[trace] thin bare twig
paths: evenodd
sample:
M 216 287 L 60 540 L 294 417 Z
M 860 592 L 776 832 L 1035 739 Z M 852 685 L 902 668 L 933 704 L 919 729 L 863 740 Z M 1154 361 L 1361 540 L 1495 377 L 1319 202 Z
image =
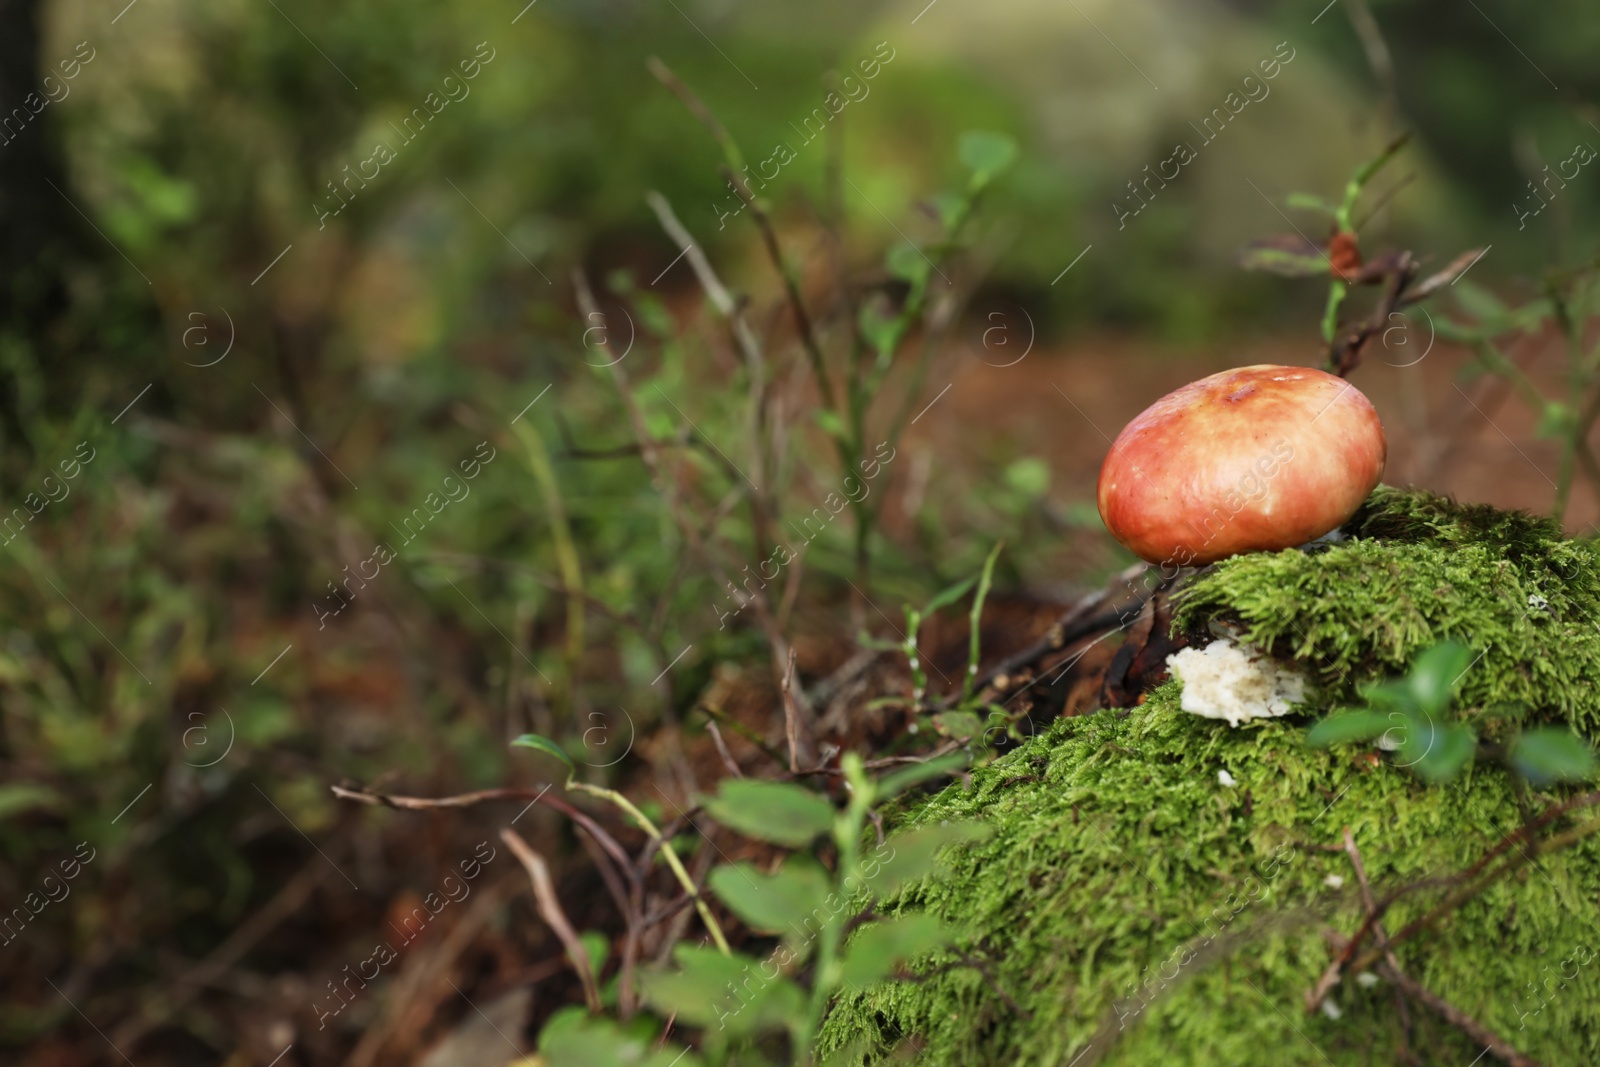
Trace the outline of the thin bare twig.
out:
M 680 248 L 713 305 L 729 322 L 737 342 L 754 375 L 761 375 L 764 363 L 759 342 L 746 321 L 739 303 L 723 284 L 699 245 L 677 217 L 668 201 L 658 192 L 652 190 L 645 197 L 663 229 Z
M 632 861 L 613 836 L 607 832 L 589 815 L 565 800 L 549 795 L 549 789 L 504 788 L 490 789 L 440 798 L 429 798 L 383 794 L 332 786 L 332 791 L 337 797 L 369 805 L 408 810 L 423 810 L 470 807 L 485 802 L 500 800 L 527 800 L 550 806 L 570 818 L 588 832 L 624 870 L 631 873 Z
M 1377 909 L 1364 867 L 1350 827 L 1346 826 L 1344 830 L 1344 846 L 1352 864 L 1367 913 L 1371 916 Z M 1389 943 L 1386 932 L 1380 922 L 1374 921 L 1373 932 L 1375 941 L 1384 952 L 1387 963 L 1395 973 L 1403 972 L 1400 964 Z M 1406 1041 L 1406 1052 L 1410 1054 L 1410 1042 L 1413 1032 L 1413 1025 L 1409 1008 L 1404 992 L 1397 987 L 1395 999 Z
M 565 947 L 582 985 L 589 1010 L 594 1013 L 601 1011 L 602 1007 L 592 962 L 588 952 L 567 918 L 556 894 L 547 865 L 541 856 L 510 828 L 501 829 L 500 836 L 528 872 L 539 913 Z
M 1432 926 L 1441 918 L 1481 892 L 1490 882 L 1531 860 L 1519 850 L 1515 856 L 1506 856 L 1504 864 L 1491 870 L 1429 912 L 1408 924 L 1390 938 L 1390 944 L 1397 944 Z M 1552 836 L 1540 843 L 1540 852 L 1554 851 L 1571 844 L 1600 830 L 1600 819 L 1595 819 L 1563 833 Z M 1382 953 L 1369 951 L 1351 966 L 1356 971 L 1373 966 Z
M 782 693 L 788 745 L 790 771 L 797 773 L 802 764 L 809 765 L 816 762 L 815 747 L 809 713 L 803 713 L 795 696 L 794 677 L 796 654 L 791 646 L 788 652 L 786 669 L 782 681 Z
M 708 731 L 711 735 L 715 746 L 724 765 L 728 770 L 731 777 L 738 778 L 746 777 L 732 756 L 714 718 L 707 721 Z
M 1429 878 L 1401 887 L 1388 895 L 1367 917 L 1330 966 L 1329 970 L 1343 969 L 1349 964 L 1377 921 L 1399 899 L 1421 889 L 1455 885 L 1474 879 L 1497 858 L 1522 840 L 1532 841 L 1534 834 L 1563 814 L 1600 804 L 1600 790 L 1567 799 L 1543 811 L 1504 837 L 1468 868 L 1446 878 Z M 1401 941 L 1463 901 L 1469 898 L 1490 881 L 1511 869 L 1515 860 L 1486 875 L 1472 888 L 1414 922 L 1390 939 L 1391 944 Z M 1600 826 L 1598 820 L 1569 833 L 1547 840 L 1545 848 L 1552 843 L 1563 844 L 1589 833 Z M 1317 985 L 1323 995 L 1337 981 L 1325 972 Z M 1369 968 L 1379 955 L 1370 952 L 1354 970 Z
M 1540 1067 L 1538 1061 L 1521 1053 L 1505 1039 L 1475 1019 L 1425 988 L 1403 972 L 1385 962 L 1378 965 L 1378 972 L 1410 996 L 1414 997 L 1452 1025 L 1464 1032 L 1475 1041 L 1484 1045 L 1490 1053 L 1510 1067 Z
M 1019 668 L 1026 667 L 1084 637 L 1119 623 L 1137 611 L 1161 588 L 1170 583 L 1163 582 L 1134 593 L 1129 606 L 1117 610 L 1090 614 L 1117 597 L 1119 591 L 1132 587 L 1135 581 L 1149 569 L 1149 564 L 1136 563 L 1117 575 L 1105 587 L 1082 597 L 1066 609 L 1040 638 L 1029 646 L 996 664 L 974 681 L 974 692 L 980 692 L 1000 677 L 1015 674 Z M 959 691 L 943 699 L 935 706 L 937 710 L 946 710 L 959 702 L 961 695 Z

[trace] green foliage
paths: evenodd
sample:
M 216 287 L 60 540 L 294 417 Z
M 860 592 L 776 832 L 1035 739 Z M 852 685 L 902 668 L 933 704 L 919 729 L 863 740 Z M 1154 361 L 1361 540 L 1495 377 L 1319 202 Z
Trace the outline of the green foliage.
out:
M 850 753 L 840 759 L 850 798 L 838 813 L 824 797 L 792 784 L 730 778 L 703 806 L 714 819 L 752 838 L 800 848 L 827 831 L 834 863 L 831 870 L 810 855 L 792 854 L 771 874 L 745 861 L 713 868 L 707 882 L 720 901 L 756 935 L 781 935 L 781 943 L 761 957 L 686 944 L 674 948 L 672 968 L 647 968 L 637 979 L 643 1003 L 678 1025 L 701 1029 L 701 1048 L 713 1065 L 772 1063 L 765 1040 L 780 1032 L 788 1036 L 790 1063 L 813 1064 L 819 1024 L 840 990 L 870 987 L 890 977 L 897 967 L 925 956 L 950 941 L 955 928 L 926 916 L 904 915 L 882 920 L 872 912 L 874 903 L 936 873 L 940 855 L 954 845 L 980 840 L 988 833 L 979 825 L 965 821 L 922 827 L 870 847 L 868 822 L 874 806 L 915 784 L 956 769 L 948 759 L 909 768 L 878 782 L 867 776 L 862 759 Z M 609 1050 L 631 1039 L 609 1023 L 591 1022 L 585 1032 Z M 541 1046 L 566 1039 L 563 1029 L 541 1038 Z M 575 1027 L 571 1016 L 558 1016 L 551 1026 Z M 847 946 L 846 930 L 860 924 Z
M 1469 647 L 1449 640 L 1421 653 L 1403 683 L 1382 683 L 1364 688 L 1363 695 L 1376 709 L 1343 713 L 1323 721 L 1308 732 L 1307 741 L 1314 746 L 1324 746 L 1344 740 L 1366 740 L 1379 735 L 1395 753 L 1397 765 L 1410 768 L 1423 778 L 1437 783 L 1454 777 L 1467 767 L 1476 746 L 1476 735 L 1470 728 L 1445 721 L 1453 685 L 1476 658 Z
M 825 899 L 831 888 L 826 872 L 815 864 L 791 856 L 780 869 L 769 875 L 747 862 L 720 866 L 711 872 L 708 883 L 713 891 L 739 919 L 754 931 L 763 934 L 780 934 L 798 927 Z
M 1512 743 L 1508 759 L 1512 767 L 1537 788 L 1559 781 L 1582 781 L 1594 777 L 1596 765 L 1594 754 L 1586 743 L 1569 732 L 1550 728 L 1539 728 L 1522 733 Z
M 877 983 L 888 977 L 902 962 L 924 956 L 945 945 L 951 938 L 950 931 L 937 919 L 927 914 L 906 914 L 870 924 L 851 939 L 840 967 L 840 985 L 847 990 L 857 990 Z
M 971 173 L 970 188 L 975 194 L 1013 164 L 1018 154 L 1017 143 L 1011 138 L 1003 134 L 984 131 L 969 131 L 961 136 L 959 144 L 960 157 Z
M 1339 313 L 1349 289 L 1349 283 L 1334 271 L 1329 257 L 1298 234 L 1286 234 L 1258 241 L 1247 247 L 1240 263 L 1245 269 L 1265 271 L 1290 276 L 1311 276 L 1333 274 L 1322 324 L 1322 340 L 1331 344 L 1339 323 Z M 1342 201 L 1335 205 L 1309 194 L 1295 193 L 1287 197 L 1289 206 L 1329 215 L 1336 234 L 1353 241 L 1357 227 L 1352 215 L 1363 192 L 1372 179 L 1408 143 L 1410 135 L 1405 134 L 1391 142 L 1375 157 L 1357 167 L 1347 182 Z
M 1420 776 L 1435 783 L 1456 777 L 1471 762 L 1478 741 L 1473 727 L 1447 721 L 1453 686 L 1477 659 L 1472 650 L 1456 642 L 1444 642 L 1419 656 L 1403 684 L 1380 683 L 1363 690 L 1368 702 L 1386 710 L 1366 710 L 1340 713 L 1322 721 L 1307 732 L 1308 743 L 1320 747 L 1351 740 L 1367 740 L 1382 735 L 1400 767 L 1412 767 Z M 1546 727 L 1521 733 L 1511 741 L 1506 763 L 1535 786 L 1592 777 L 1596 760 L 1585 741 L 1572 732 Z
M 635 1019 L 632 1024 L 620 1024 L 608 1019 L 590 1017 L 582 1008 L 566 1008 L 554 1015 L 541 1031 L 538 1045 L 545 1067 L 697 1067 L 703 1062 L 693 1055 L 670 1047 L 659 1048 L 659 1031 L 649 1019 Z
M 716 795 L 703 800 L 704 809 L 719 822 L 748 836 L 793 848 L 803 847 L 834 827 L 834 809 L 826 799 L 811 791 L 797 785 L 753 779 L 730 779 L 722 782 Z

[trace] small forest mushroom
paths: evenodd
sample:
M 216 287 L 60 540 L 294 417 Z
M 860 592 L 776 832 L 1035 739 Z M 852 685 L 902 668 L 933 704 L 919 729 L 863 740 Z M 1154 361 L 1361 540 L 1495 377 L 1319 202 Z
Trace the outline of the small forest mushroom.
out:
M 1242 552 L 1291 548 L 1330 533 L 1349 518 L 1377 485 L 1384 468 L 1387 447 L 1381 424 L 1371 402 L 1349 382 L 1314 368 L 1255 364 L 1212 375 L 1167 394 L 1129 423 L 1114 442 L 1101 468 L 1097 492 L 1100 515 L 1112 536 L 1142 559 L 1173 568 L 1208 563 Z

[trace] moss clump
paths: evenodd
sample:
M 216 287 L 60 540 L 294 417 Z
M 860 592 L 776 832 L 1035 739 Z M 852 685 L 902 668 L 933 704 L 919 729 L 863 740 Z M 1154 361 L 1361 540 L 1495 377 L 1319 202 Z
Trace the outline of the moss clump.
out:
M 1513 721 L 1564 722 L 1590 735 L 1600 728 L 1600 592 L 1600 561 L 1592 544 L 1564 539 L 1551 521 L 1482 506 L 1454 504 L 1434 495 L 1380 488 L 1347 527 L 1352 538 L 1315 552 L 1258 553 L 1230 558 L 1197 578 L 1180 596 L 1176 624 L 1195 629 L 1214 619 L 1238 624 L 1248 642 L 1302 662 L 1325 688 L 1325 703 L 1350 698 L 1358 683 L 1403 670 L 1423 649 L 1451 637 L 1482 653 L 1461 681 L 1458 700 L 1464 708 Z
M 1339 846 L 1350 827 L 1377 895 L 1467 868 L 1522 822 L 1513 783 L 1501 770 L 1481 766 L 1450 786 L 1427 786 L 1407 772 L 1353 750 L 1312 751 L 1303 744 L 1303 722 L 1264 720 L 1233 728 L 1181 712 L 1177 684 L 1168 683 L 1138 709 L 1063 720 L 1016 751 L 903 812 L 904 825 L 975 818 L 995 828 L 992 839 L 955 850 L 946 873 L 918 884 L 892 907 L 929 910 L 965 931 L 967 949 L 986 961 L 987 975 L 943 957 L 921 962 L 925 981 L 881 984 L 843 998 L 827 1021 L 826 1044 L 851 1064 L 888 1062 L 910 1040 L 919 1065 L 1067 1065 L 1108 1064 L 1394 1064 L 1403 1035 L 1390 986 L 1345 979 L 1332 995 L 1343 1016 L 1307 1015 L 1302 999 L 1331 960 L 1324 931 L 1353 932 L 1364 916 L 1349 860 Z M 1330 687 L 1322 697 L 1401 669 L 1422 649 L 1453 636 L 1484 652 L 1462 683 L 1464 704 L 1480 713 L 1498 706 L 1592 730 L 1600 713 L 1600 634 L 1590 619 L 1600 607 L 1600 573 L 1592 547 L 1565 540 L 1544 521 L 1382 489 L 1352 523 L 1353 539 L 1314 553 L 1288 552 L 1232 558 L 1200 577 L 1183 600 L 1180 623 L 1197 628 L 1219 617 L 1243 627 L 1246 638 L 1300 658 Z M 1600 835 L 1590 836 L 1492 883 L 1436 926 L 1396 948 L 1402 967 L 1416 980 L 1548 1065 L 1600 1063 Z M 1424 1063 L 1467 1065 L 1484 1050 L 1416 1003 L 1411 1047 Z M 1438 904 L 1447 890 L 1435 884 L 1401 897 L 1384 919 L 1392 933 Z M 1549 833 L 1579 825 L 1592 811 L 1559 820 Z M 1535 809 L 1558 798 L 1526 796 Z
M 916 1036 L 918 1065 L 1066 1066 L 1100 1033 L 1101 1065 L 1393 1064 L 1401 1033 L 1388 985 L 1365 988 L 1348 978 L 1332 995 L 1343 1016 L 1306 1015 L 1302 1000 L 1331 958 L 1321 930 L 1354 931 L 1363 916 L 1345 853 L 1323 851 L 1351 827 L 1376 893 L 1467 867 L 1520 821 L 1508 778 L 1483 770 L 1457 786 L 1426 787 L 1405 771 L 1303 746 L 1300 727 L 1276 719 L 1233 728 L 1179 711 L 1177 686 L 1168 684 L 1139 709 L 1064 720 L 1025 746 L 911 810 L 908 824 L 977 818 L 996 828 L 993 838 L 953 854 L 947 875 L 921 883 L 898 906 L 926 909 L 957 925 L 988 961 L 989 978 L 1031 1016 L 1021 1016 L 972 968 L 944 970 L 919 983 L 886 983 L 843 999 L 827 1023 L 830 1048 L 867 1037 L 869 1050 L 845 1063 L 885 1063 L 900 1040 Z M 1409 975 L 1549 1065 L 1600 1063 L 1600 840 L 1591 837 L 1491 886 L 1429 934 L 1397 946 Z M 1427 1063 L 1465 1065 L 1483 1050 L 1415 1004 L 1415 1048 Z M 1438 890 L 1402 898 L 1384 921 L 1392 933 L 1439 901 Z M 1238 784 L 1218 784 L 1225 769 Z

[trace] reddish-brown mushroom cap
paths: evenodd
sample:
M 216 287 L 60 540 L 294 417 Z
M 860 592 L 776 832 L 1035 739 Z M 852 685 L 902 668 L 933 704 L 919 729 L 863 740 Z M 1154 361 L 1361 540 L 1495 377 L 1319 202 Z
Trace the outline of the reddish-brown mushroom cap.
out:
M 1349 382 L 1321 371 L 1302 367 L 1256 365 L 1225 371 L 1194 382 L 1163 397 L 1128 424 L 1114 442 L 1101 469 L 1097 493 L 1101 518 L 1116 539 L 1146 561 L 1175 567 L 1204 564 L 1242 552 L 1295 547 L 1331 531 L 1348 519 L 1376 486 L 1384 469 L 1387 442 L 1372 403 Z

